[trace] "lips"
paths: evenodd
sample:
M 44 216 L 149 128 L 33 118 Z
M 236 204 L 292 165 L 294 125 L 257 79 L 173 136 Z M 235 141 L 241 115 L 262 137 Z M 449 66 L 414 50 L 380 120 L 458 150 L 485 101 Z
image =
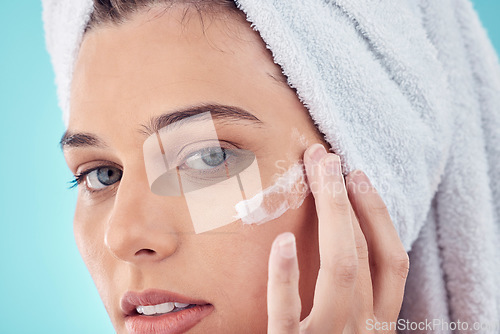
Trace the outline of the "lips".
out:
M 179 334 L 188 330 L 196 325 L 213 311 L 213 306 L 205 301 L 186 297 L 172 292 L 152 289 L 139 293 L 130 291 L 124 294 L 121 301 L 121 308 L 125 317 L 126 327 L 130 333 L 139 334 L 153 333 L 164 334 Z M 164 305 L 177 305 L 172 309 Z M 144 310 L 150 310 L 145 313 Z M 162 313 L 166 311 L 169 313 Z

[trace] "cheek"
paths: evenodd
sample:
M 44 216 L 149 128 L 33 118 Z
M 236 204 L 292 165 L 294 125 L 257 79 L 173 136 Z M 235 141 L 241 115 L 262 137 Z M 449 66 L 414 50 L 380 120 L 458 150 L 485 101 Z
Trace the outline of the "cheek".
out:
M 106 250 L 104 243 L 104 224 L 97 216 L 87 214 L 92 211 L 87 208 L 82 209 L 77 202 L 73 224 L 75 240 L 81 256 L 92 278 L 102 300 L 109 313 L 113 293 L 113 289 L 109 282 L 113 282 L 113 277 L 116 270 L 116 260 Z
M 225 316 L 233 319 L 232 327 L 237 326 L 238 322 L 247 324 L 255 324 L 259 329 L 254 328 L 255 332 L 259 332 L 260 324 L 267 324 L 267 306 L 266 302 L 268 263 L 271 246 L 276 236 L 286 231 L 294 233 L 296 237 L 300 271 L 300 292 L 302 303 L 302 319 L 309 313 L 312 306 L 317 274 L 319 267 L 319 261 L 317 220 L 313 198 L 311 194 L 298 209 L 287 211 L 283 216 L 270 222 L 257 226 L 243 226 L 244 231 L 242 240 L 233 240 L 232 244 L 236 247 L 230 247 L 223 268 L 220 272 L 222 276 L 228 279 L 220 289 L 229 295 L 228 312 Z M 247 333 L 248 329 L 241 329 Z
M 92 209 L 81 204 L 80 197 L 76 206 L 73 227 L 75 240 L 80 253 L 91 274 L 96 269 L 102 259 L 104 248 L 104 234 L 103 225 L 98 215 L 96 215 Z
M 222 280 L 218 282 L 219 290 L 217 298 L 220 303 L 217 310 L 221 320 L 227 322 L 220 328 L 231 328 L 234 333 L 258 333 L 265 332 L 267 321 L 266 293 L 267 287 L 267 272 L 268 256 L 267 245 L 264 247 L 254 244 L 247 239 L 246 243 L 237 242 L 240 247 L 234 249 L 227 254 L 228 258 L 217 275 Z

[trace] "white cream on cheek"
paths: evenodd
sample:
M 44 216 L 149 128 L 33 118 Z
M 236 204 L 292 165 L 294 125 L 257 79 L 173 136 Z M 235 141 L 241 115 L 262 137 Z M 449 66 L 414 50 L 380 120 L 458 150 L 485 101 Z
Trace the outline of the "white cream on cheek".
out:
M 310 192 L 306 179 L 304 167 L 303 163 L 299 162 L 289 168 L 287 172 L 280 176 L 273 185 L 263 190 L 250 199 L 238 202 L 235 206 L 237 214 L 236 219 L 241 219 L 243 224 L 262 224 L 278 218 L 291 209 L 296 209 L 300 207 Z

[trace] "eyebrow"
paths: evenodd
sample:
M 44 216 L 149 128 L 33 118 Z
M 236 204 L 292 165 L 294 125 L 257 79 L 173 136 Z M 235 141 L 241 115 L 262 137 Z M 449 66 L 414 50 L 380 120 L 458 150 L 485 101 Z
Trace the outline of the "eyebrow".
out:
M 157 132 L 161 129 L 169 125 L 199 114 L 210 112 L 212 119 L 228 123 L 240 122 L 250 124 L 259 127 L 264 123 L 258 118 L 249 112 L 241 108 L 234 106 L 218 104 L 203 104 L 170 112 L 157 116 L 152 117 L 147 124 L 142 124 L 139 132 L 145 136 L 149 136 Z M 74 133 L 69 130 L 65 132 L 60 141 L 60 145 L 62 150 L 75 147 L 94 147 L 103 148 L 107 147 L 104 141 L 97 136 L 89 133 Z

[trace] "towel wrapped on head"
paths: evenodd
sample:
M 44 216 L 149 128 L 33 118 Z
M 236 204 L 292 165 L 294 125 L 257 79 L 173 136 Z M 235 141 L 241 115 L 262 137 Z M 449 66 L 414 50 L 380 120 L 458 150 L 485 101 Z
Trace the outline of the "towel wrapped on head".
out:
M 500 68 L 497 57 L 469 0 L 402 0 L 323 0 L 301 1 L 263 0 L 238 0 L 237 4 L 260 34 L 288 79 L 335 153 L 340 155 L 346 172 L 361 169 L 366 172 L 383 198 L 410 258 L 411 265 L 401 317 L 410 321 L 422 321 L 436 319 L 493 325 L 500 317 Z M 72 72 L 84 31 L 93 8 L 93 0 L 43 0 L 47 46 L 54 66 L 59 99 L 66 126 L 70 110 L 69 99 Z

